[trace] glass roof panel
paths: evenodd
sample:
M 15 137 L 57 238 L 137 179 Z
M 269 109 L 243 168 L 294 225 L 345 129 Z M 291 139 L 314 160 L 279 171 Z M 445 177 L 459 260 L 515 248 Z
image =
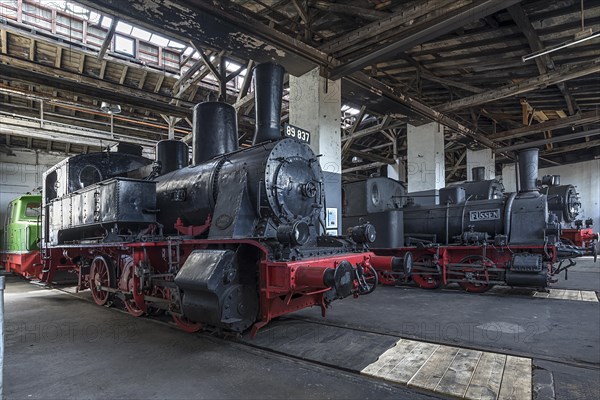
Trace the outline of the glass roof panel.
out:
M 152 36 L 152 33 L 146 30 L 137 27 L 133 27 L 131 35 L 137 38 L 145 41 L 149 41 L 151 36 Z

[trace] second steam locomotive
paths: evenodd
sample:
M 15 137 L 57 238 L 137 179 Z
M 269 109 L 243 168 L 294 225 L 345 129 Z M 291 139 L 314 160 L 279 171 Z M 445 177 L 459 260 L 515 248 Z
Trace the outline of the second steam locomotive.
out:
M 495 180 L 475 182 L 468 187 L 464 185 L 454 185 L 439 190 L 439 205 L 420 206 L 407 202 L 406 188 L 399 182 L 384 177 L 373 178 L 345 185 L 344 224 L 368 221 L 381 233 L 371 248 L 379 256 L 394 256 L 393 260 L 374 258 L 374 264 L 383 283 L 394 283 L 398 279 L 411 279 L 423 288 L 436 288 L 444 284 L 457 283 L 468 292 L 483 292 L 497 284 L 545 288 L 557 274 L 574 264 L 569 259 L 582 255 L 582 249 L 562 244 L 560 240 L 561 235 L 560 216 L 558 210 L 553 211 L 549 196 L 540 190 L 537 179 L 538 149 L 520 151 L 518 158 L 520 191 L 512 193 L 502 193 L 501 185 Z

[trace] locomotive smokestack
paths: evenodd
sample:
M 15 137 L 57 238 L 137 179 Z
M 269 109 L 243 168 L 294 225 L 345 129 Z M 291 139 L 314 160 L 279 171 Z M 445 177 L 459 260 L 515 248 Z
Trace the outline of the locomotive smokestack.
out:
M 282 66 L 271 63 L 264 63 L 256 66 L 254 70 L 255 98 L 255 112 L 256 120 L 255 133 L 253 141 L 254 145 L 267 141 L 280 139 L 280 128 L 283 86 L 283 79 L 285 70 Z
M 156 161 L 161 162 L 161 175 L 162 175 L 187 166 L 189 158 L 189 146 L 180 140 L 160 140 L 156 146 Z
M 197 165 L 217 156 L 238 150 L 237 124 L 237 118 L 235 108 L 227 103 L 219 102 L 206 102 L 195 105 L 193 113 L 192 165 Z
M 539 152 L 537 148 L 524 149 L 518 153 L 518 162 L 519 180 L 520 192 L 526 192 L 537 191 L 538 160 Z
M 485 167 L 481 166 L 480 167 L 476 167 L 472 168 L 472 181 L 478 182 L 481 181 L 485 180 Z

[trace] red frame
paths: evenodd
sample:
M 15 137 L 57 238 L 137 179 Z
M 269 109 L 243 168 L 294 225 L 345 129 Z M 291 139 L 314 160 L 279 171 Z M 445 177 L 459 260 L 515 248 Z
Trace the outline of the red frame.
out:
M 326 269 L 335 267 L 344 260 L 355 266 L 359 265 L 366 269 L 370 267 L 370 260 L 374 254 L 370 252 L 342 254 L 287 262 L 282 261 L 270 262 L 268 256 L 269 250 L 257 241 L 248 239 L 244 240 L 233 239 L 227 240 L 185 239 L 179 241 L 180 261 L 181 266 L 192 251 L 216 246 L 231 245 L 248 245 L 257 248 L 261 254 L 259 269 L 260 282 L 259 299 L 260 310 L 258 319 L 251 329 L 252 337 L 273 318 L 311 306 L 319 306 L 324 317 L 326 310 L 325 293 L 331 289 L 323 284 L 323 275 Z M 168 271 L 167 253 L 170 245 L 168 241 L 149 242 L 73 245 L 58 246 L 47 249 L 45 262 L 47 266 L 42 281 L 51 282 L 59 265 L 70 268 L 78 274 L 78 290 L 89 289 L 89 275 L 82 271 L 81 267 L 74 265 L 78 257 L 89 259 L 101 254 L 107 255 L 116 263 L 123 254 L 133 257 L 135 270 L 148 261 L 156 272 L 161 273 Z M 139 274 L 133 274 L 133 292 L 129 293 L 138 309 L 146 311 L 149 303 L 146 299 L 148 295 L 139 290 L 141 286 Z M 117 290 L 124 292 L 124 286 L 120 283 Z M 358 286 L 355 281 L 355 290 Z M 359 294 L 356 290 L 355 297 Z
M 2 261 L 7 272 L 12 272 L 20 275 L 28 279 L 41 279 L 42 276 L 43 266 L 39 251 L 30 251 L 32 252 L 14 253 L 2 253 Z
M 376 256 L 372 258 L 371 262 L 378 274 L 379 280 L 383 285 L 393 285 L 400 279 L 407 279 L 402 272 L 393 272 L 391 264 L 386 257 L 392 256 L 403 258 L 407 252 L 412 253 L 413 260 L 418 260 L 424 257 L 431 257 L 439 268 L 442 278 L 442 285 L 458 281 L 453 275 L 453 271 L 457 274 L 459 269 L 464 268 L 456 265 L 466 258 L 475 256 L 490 259 L 493 265 L 489 268 L 490 274 L 485 273 L 487 282 L 492 285 L 503 284 L 503 281 L 493 279 L 497 272 L 508 269 L 514 253 L 528 253 L 541 254 L 548 269 L 548 275 L 552 276 L 553 271 L 552 266 L 557 260 L 557 250 L 555 246 L 522 245 L 518 246 L 447 246 L 420 248 L 372 249 Z
M 588 249 L 594 241 L 598 241 L 599 237 L 599 233 L 594 233 L 592 228 L 583 228 L 581 229 L 562 229 L 561 234 L 561 239 L 566 239 L 572 242 L 575 246 L 582 247 Z

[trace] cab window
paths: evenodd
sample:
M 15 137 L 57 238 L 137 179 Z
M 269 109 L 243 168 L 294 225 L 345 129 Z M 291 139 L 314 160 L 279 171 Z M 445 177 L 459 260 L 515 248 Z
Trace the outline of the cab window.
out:
M 27 203 L 25 208 L 24 215 L 25 217 L 36 218 L 40 215 L 41 209 L 41 204 L 36 202 L 29 202 L 31 203 Z
M 12 223 L 12 217 L 13 203 L 9 203 L 7 210 L 7 212 L 5 218 L 5 225 Z

